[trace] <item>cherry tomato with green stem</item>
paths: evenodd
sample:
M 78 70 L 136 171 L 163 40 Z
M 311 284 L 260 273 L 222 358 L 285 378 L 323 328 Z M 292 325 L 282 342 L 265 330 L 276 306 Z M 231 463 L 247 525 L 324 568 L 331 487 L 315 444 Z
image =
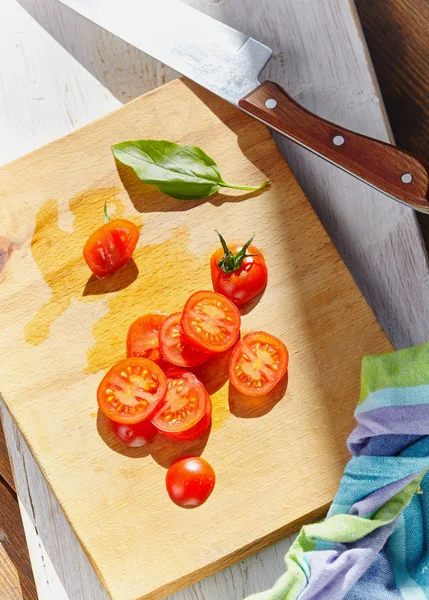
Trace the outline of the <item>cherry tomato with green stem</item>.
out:
M 254 298 L 263 291 L 267 284 L 268 276 L 268 270 L 264 257 L 257 247 L 252 245 L 253 237 L 244 244 L 236 243 L 227 245 L 223 237 L 218 233 L 222 246 L 212 255 L 210 263 L 212 281 L 214 290 L 230 299 L 236 306 L 242 306 Z

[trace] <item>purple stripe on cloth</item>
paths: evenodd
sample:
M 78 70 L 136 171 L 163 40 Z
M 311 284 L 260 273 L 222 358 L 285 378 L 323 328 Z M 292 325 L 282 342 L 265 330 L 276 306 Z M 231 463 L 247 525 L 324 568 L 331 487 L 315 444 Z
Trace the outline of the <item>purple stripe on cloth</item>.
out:
M 299 600 L 343 600 L 354 585 L 371 566 L 377 558 L 386 541 L 391 534 L 396 524 L 396 520 L 391 523 L 376 530 L 353 544 L 335 544 L 335 549 L 322 551 L 311 551 L 306 554 L 306 559 L 310 567 L 310 575 L 307 587 L 299 594 Z
M 402 435 L 406 434 L 419 435 L 427 435 L 429 432 L 429 411 L 427 405 L 413 406 L 411 411 L 409 407 L 394 406 L 376 409 L 372 411 L 358 415 L 358 425 L 348 438 L 348 446 L 351 453 L 355 455 L 359 455 L 363 453 L 370 439 L 375 436 L 387 434 L 393 434 Z
M 390 499 L 398 493 L 415 478 L 417 474 L 414 473 L 404 478 L 387 485 L 373 492 L 361 500 L 355 503 L 349 510 L 349 514 L 361 517 L 364 517 L 370 515 L 376 511 Z

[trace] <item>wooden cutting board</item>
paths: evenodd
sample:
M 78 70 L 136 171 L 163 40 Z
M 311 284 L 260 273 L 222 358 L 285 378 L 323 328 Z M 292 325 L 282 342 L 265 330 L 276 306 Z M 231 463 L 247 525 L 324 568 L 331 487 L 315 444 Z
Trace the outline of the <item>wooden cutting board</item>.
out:
M 159 599 L 293 532 L 302 522 L 321 517 L 333 496 L 347 458 L 345 440 L 353 425 L 353 409 L 359 394 L 360 361 L 363 354 L 390 351 L 391 347 L 265 128 L 235 108 L 195 86 L 177 79 L 106 117 L 1 169 L 0 228 L 0 352 L 1 356 L 0 391 L 104 585 L 114 600 Z M 192 291 L 211 287 L 208 259 L 217 245 L 215 229 L 221 230 L 227 239 L 246 239 L 253 233 L 269 264 L 270 282 L 260 301 L 243 315 L 243 331 L 262 328 L 282 337 L 291 352 L 288 382 L 262 401 L 242 397 L 227 384 L 227 356 L 210 363 L 200 374 L 212 396 L 214 411 L 211 435 L 187 444 L 158 440 L 145 449 L 125 449 L 114 441 L 96 407 L 96 389 L 105 369 L 124 356 L 127 326 L 138 315 L 151 310 L 178 311 Z M 192 203 L 174 200 L 139 182 L 127 169 L 117 170 L 110 151 L 111 143 L 138 138 L 164 139 L 202 146 L 218 163 L 225 180 L 252 186 L 268 176 L 272 186 L 258 195 L 231 193 Z M 93 281 L 81 255 L 84 240 L 101 221 L 105 199 L 111 211 L 142 224 L 140 243 L 132 263 L 106 281 Z M 181 454 L 203 454 L 217 472 L 217 487 L 207 503 L 194 511 L 182 510 L 170 502 L 164 487 L 166 467 Z

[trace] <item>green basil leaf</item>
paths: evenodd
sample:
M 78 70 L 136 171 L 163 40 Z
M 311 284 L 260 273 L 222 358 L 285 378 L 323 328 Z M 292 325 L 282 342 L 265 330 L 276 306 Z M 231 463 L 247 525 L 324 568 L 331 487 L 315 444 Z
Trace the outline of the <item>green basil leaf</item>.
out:
M 196 200 L 206 198 L 216 193 L 222 188 L 227 187 L 250 191 L 257 191 L 267 185 L 268 180 L 258 187 L 239 186 L 224 182 L 215 161 L 200 148 L 195 146 L 181 145 L 172 142 L 161 140 L 139 140 L 123 142 L 112 146 L 112 151 L 116 159 L 123 164 L 131 167 L 139 178 L 146 183 L 154 185 L 164 193 L 174 198 L 184 200 Z

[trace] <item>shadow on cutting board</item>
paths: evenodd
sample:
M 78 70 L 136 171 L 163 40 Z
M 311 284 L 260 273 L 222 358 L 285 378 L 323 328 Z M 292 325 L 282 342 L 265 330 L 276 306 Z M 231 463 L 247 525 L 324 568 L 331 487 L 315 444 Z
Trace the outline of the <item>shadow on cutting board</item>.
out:
M 174 462 L 182 457 L 191 456 L 200 456 L 203 452 L 210 435 L 211 427 L 198 439 L 186 442 L 182 441 L 171 440 L 159 435 L 150 443 L 145 446 L 138 448 L 126 447 L 118 441 L 111 431 L 111 426 L 106 416 L 99 409 L 97 417 L 97 430 L 100 436 L 103 440 L 112 450 L 130 458 L 135 458 L 139 459 L 150 456 L 161 466 L 167 469 Z
M 278 402 L 284 398 L 287 402 L 286 394 L 288 382 L 288 373 L 287 373 L 270 393 L 259 397 L 251 397 L 240 392 L 229 382 L 229 389 L 228 393 L 229 403 L 229 409 L 234 416 L 240 418 L 257 418 L 265 415 L 273 409 Z

